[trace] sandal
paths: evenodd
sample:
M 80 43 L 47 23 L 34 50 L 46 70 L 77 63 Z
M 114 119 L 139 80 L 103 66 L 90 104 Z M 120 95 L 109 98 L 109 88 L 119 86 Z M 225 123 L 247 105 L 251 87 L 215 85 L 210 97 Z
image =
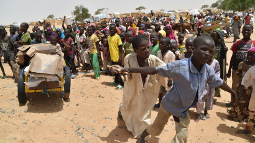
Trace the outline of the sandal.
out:
M 202 120 L 206 120 L 206 118 L 204 114 L 202 112 L 200 119 Z
M 160 108 L 160 104 L 156 104 L 155 103 L 154 108 Z
M 6 79 L 6 76 L 2 76 L 1 79 Z
M 233 104 L 230 102 L 231 103 L 227 103 L 226 106 L 227 107 L 232 107 Z
M 119 85 L 115 88 L 118 90 L 122 89 L 124 87 L 120 85 Z

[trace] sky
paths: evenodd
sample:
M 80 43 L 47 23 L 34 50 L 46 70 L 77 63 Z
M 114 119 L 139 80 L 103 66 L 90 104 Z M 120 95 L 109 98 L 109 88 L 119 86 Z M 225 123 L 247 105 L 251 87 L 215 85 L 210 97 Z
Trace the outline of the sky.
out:
M 57 18 L 63 17 L 65 15 L 70 15 L 74 9 L 78 5 L 82 5 L 88 9 L 90 14 L 94 15 L 96 10 L 102 8 L 109 8 L 107 13 L 112 13 L 117 12 L 122 13 L 133 12 L 137 11 L 134 9 L 140 6 L 144 6 L 147 10 L 151 10 L 158 11 L 162 9 L 168 10 L 175 9 L 187 10 L 192 9 L 199 9 L 203 5 L 210 5 L 217 0 L 0 0 L 0 4 L 1 6 L 0 10 L 1 16 L 0 24 L 5 25 L 11 24 L 14 22 L 20 23 L 24 22 L 28 22 L 37 21 L 42 19 L 46 19 L 48 15 L 53 14 Z

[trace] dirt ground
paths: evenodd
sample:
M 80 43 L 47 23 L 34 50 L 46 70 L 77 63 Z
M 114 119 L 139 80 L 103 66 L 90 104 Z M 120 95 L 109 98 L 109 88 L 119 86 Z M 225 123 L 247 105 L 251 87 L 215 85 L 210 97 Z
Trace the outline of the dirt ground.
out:
M 13 82 L 11 70 L 7 63 L 3 63 L 4 67 L 8 76 L 7 79 L 0 79 L 0 143 L 23 142 L 27 143 L 34 142 L 75 142 L 96 143 L 109 142 L 107 143 L 129 142 L 133 143 L 136 141 L 130 132 L 126 128 L 123 120 L 119 120 L 117 117 L 119 106 L 122 100 L 122 94 L 123 90 L 116 90 L 114 86 L 107 85 L 113 81 L 113 77 L 102 75 L 100 80 L 96 80 L 92 77 L 93 73 L 81 73 L 74 79 L 72 79 L 70 101 L 65 103 L 61 97 L 61 93 L 52 93 L 48 96 L 40 93 L 29 94 L 31 100 L 24 106 L 20 106 L 18 102 L 17 93 L 17 85 Z M 234 142 L 238 143 L 243 142 L 255 142 L 254 131 L 252 135 L 242 135 L 236 134 L 237 130 L 245 128 L 245 123 L 240 123 L 228 120 L 227 117 L 228 116 L 226 104 L 230 101 L 230 95 L 222 90 L 221 97 L 217 97 L 217 101 L 212 111 L 209 111 L 211 118 L 203 121 L 201 120 L 197 123 L 193 122 L 197 111 L 193 108 L 189 111 L 191 119 L 188 142 L 193 143 L 204 143 Z M 149 141 L 152 143 L 169 143 L 175 134 L 175 126 L 172 116 L 162 133 L 159 137 L 154 137 Z M 228 48 L 232 46 L 233 37 L 225 40 Z M 157 114 L 157 110 L 152 110 L 152 122 Z M 230 50 L 227 55 L 228 63 L 232 53 Z M 231 86 L 231 78 L 226 82 Z M 251 38 L 255 39 L 254 33 Z

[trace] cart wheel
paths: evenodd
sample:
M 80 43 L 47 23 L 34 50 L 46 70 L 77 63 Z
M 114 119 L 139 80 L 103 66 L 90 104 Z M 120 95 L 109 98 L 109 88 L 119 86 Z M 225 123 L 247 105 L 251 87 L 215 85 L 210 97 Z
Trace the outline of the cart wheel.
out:
M 65 76 L 64 80 L 65 78 L 64 88 L 63 97 L 64 99 L 68 99 L 70 94 L 71 79 L 71 77 L 70 68 L 67 66 L 65 66 L 64 69 L 64 78 Z
M 23 70 L 21 69 L 19 69 L 18 80 L 18 97 L 19 103 L 26 103 L 27 102 L 25 90 L 25 82 L 24 84 L 25 80 L 25 79 L 23 75 Z

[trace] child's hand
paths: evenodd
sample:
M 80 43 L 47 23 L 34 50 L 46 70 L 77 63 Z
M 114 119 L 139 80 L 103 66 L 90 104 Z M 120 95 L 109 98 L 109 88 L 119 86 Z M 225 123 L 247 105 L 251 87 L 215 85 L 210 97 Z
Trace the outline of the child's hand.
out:
M 108 67 L 111 71 L 111 72 L 115 74 L 120 73 L 120 71 L 124 68 L 118 65 L 113 65 L 111 66 L 107 65 L 107 69 Z

